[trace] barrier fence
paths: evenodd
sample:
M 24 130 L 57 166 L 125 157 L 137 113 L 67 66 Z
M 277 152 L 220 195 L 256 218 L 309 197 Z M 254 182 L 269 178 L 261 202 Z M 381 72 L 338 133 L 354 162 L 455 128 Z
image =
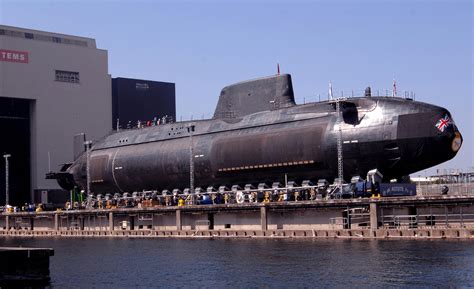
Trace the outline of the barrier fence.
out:
M 474 196 L 474 183 L 451 183 L 447 184 L 417 184 L 417 195 L 422 196 L 430 196 L 441 195 L 444 187 L 446 186 L 449 190 L 448 189 L 447 195 L 459 195 Z

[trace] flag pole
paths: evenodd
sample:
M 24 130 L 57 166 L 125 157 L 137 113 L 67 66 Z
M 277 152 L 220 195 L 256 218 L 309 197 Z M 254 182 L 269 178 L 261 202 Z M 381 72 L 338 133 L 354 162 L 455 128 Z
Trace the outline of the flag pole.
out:
M 396 81 L 394 76 L 393 80 L 393 84 L 392 97 L 396 97 L 397 94 Z
M 329 82 L 329 97 L 331 101 L 333 98 L 333 97 L 332 82 Z

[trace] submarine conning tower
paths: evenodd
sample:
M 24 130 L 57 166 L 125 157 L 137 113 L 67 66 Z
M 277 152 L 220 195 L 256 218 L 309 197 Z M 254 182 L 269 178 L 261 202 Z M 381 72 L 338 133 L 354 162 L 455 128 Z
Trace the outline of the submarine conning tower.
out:
M 224 87 L 221 91 L 216 109 L 213 118 L 218 119 L 231 119 L 236 118 L 262 111 L 274 110 L 281 108 L 295 106 L 295 104 L 291 75 L 287 74 L 272 76 L 241 82 Z

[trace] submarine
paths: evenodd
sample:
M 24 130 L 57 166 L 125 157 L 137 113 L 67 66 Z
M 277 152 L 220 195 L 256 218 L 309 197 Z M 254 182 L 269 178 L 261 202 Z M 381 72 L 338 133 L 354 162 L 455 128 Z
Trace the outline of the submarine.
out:
M 462 137 L 448 109 L 434 105 L 399 97 L 374 97 L 368 89 L 363 97 L 343 98 L 296 105 L 290 74 L 279 74 L 272 76 L 236 83 L 222 89 L 212 119 L 177 122 L 135 129 L 126 129 L 115 131 L 94 143 L 88 152 L 80 140 L 73 162 L 64 164 L 60 171 L 47 174 L 47 179 L 56 179 L 61 187 L 68 190 L 78 187 L 87 188 L 87 167 L 89 167 L 91 193 L 129 192 L 147 190 L 168 190 L 198 187 L 221 186 L 282 182 L 285 178 L 294 181 L 325 179 L 332 181 L 338 176 L 338 133 L 342 144 L 344 180 L 349 180 L 353 176 L 365 176 L 369 170 L 378 169 L 386 180 L 395 179 L 400 180 L 410 174 L 444 162 L 455 157 L 462 144 Z

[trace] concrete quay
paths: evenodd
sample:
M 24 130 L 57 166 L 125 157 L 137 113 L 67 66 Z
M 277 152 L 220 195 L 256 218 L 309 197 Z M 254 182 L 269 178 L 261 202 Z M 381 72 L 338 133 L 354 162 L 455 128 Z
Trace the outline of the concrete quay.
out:
M 330 200 L 310 201 L 206 205 L 176 206 L 162 206 L 143 208 L 84 210 L 31 213 L 3 213 L 0 217 L 0 236 L 51 237 L 84 237 L 181 238 L 343 238 L 365 239 L 380 238 L 396 239 L 413 238 L 474 238 L 474 196 L 443 196 L 421 197 L 412 197 L 368 199 Z

